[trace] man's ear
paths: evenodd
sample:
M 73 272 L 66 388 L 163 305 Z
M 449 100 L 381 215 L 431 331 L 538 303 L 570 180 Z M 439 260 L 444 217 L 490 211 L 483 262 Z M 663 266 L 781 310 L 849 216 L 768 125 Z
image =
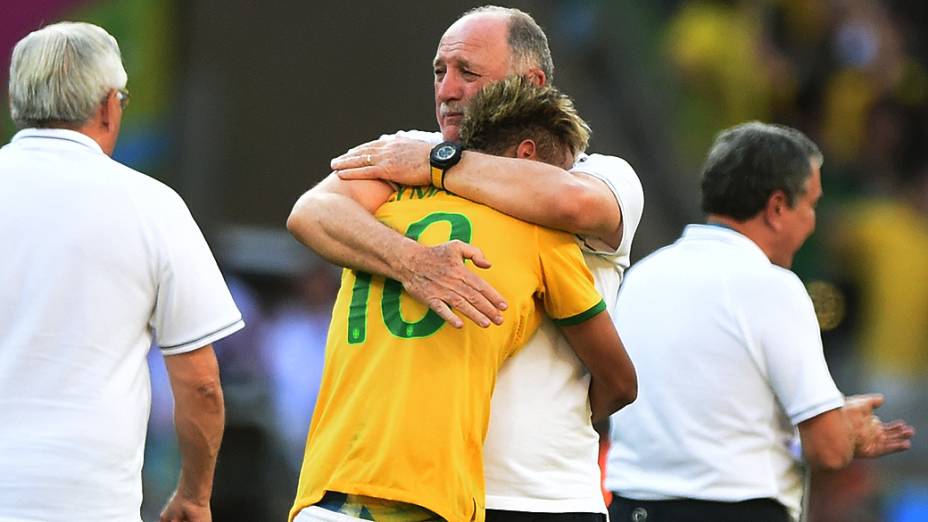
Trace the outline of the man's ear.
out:
M 115 90 L 110 90 L 104 100 L 100 105 L 98 109 L 100 118 L 101 125 L 105 128 L 109 129 L 113 122 L 113 120 L 116 116 L 117 105 L 119 104 L 119 100 Z
M 536 153 L 536 145 L 534 141 L 530 139 L 525 139 L 517 145 L 516 154 L 516 158 L 521 159 L 535 159 Z
M 782 227 L 782 219 L 783 213 L 788 207 L 788 201 L 785 193 L 781 190 L 775 190 L 768 198 L 764 211 L 765 223 L 775 231 L 779 231 Z
M 546 84 L 547 80 L 545 72 L 539 68 L 535 67 L 532 67 L 524 74 L 525 78 L 529 79 L 532 83 L 538 86 L 543 86 Z

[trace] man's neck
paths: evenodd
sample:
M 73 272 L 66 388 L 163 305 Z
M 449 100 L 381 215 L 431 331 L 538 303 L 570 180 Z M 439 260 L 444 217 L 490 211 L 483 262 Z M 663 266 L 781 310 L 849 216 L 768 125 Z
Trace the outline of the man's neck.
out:
M 759 215 L 744 221 L 739 221 L 731 217 L 718 214 L 709 214 L 706 220 L 706 224 L 721 226 L 735 231 L 745 236 L 756 244 L 772 262 L 773 258 L 771 256 L 773 249 L 772 239 L 766 226 Z

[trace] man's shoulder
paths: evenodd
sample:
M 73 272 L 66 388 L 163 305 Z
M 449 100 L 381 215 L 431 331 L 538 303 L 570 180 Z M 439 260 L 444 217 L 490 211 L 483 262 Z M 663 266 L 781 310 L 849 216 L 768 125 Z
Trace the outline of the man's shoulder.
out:
M 153 177 L 114 160 L 114 169 L 118 175 L 124 182 L 124 187 L 138 197 L 137 201 L 160 206 L 175 206 L 179 204 L 185 205 L 180 195 L 171 187 L 165 183 Z
M 630 252 L 632 241 L 643 213 L 644 201 L 643 187 L 637 174 L 631 165 L 624 159 L 618 157 L 594 153 L 589 155 L 585 154 L 580 155 L 574 165 L 570 170 L 574 173 L 581 173 L 601 180 L 612 192 L 619 204 L 624 224 L 623 240 L 619 247 L 619 251 L 623 251 L 626 256 Z
M 640 188 L 640 181 L 636 172 L 628 161 L 620 157 L 596 153 L 584 154 L 580 154 L 570 170 L 573 172 L 582 172 L 596 176 L 635 182 Z
M 433 132 L 417 130 L 400 130 L 390 134 L 382 134 L 379 139 L 403 138 L 413 139 L 433 144 L 439 144 L 442 140 L 442 136 L 440 132 Z

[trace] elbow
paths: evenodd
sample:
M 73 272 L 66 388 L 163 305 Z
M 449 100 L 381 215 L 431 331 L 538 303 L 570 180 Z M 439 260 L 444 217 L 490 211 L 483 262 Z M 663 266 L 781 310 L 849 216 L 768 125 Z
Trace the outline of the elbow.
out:
M 554 205 L 554 213 L 558 220 L 563 226 L 557 227 L 572 233 L 585 236 L 598 237 L 605 235 L 613 218 L 609 213 L 614 213 L 618 210 L 616 205 L 607 206 L 603 204 L 603 196 L 592 189 L 582 184 L 576 183 L 563 190 Z
M 621 367 L 621 371 L 615 372 L 616 378 L 613 387 L 616 392 L 617 402 L 618 406 L 616 411 L 634 402 L 638 396 L 638 388 L 637 373 L 630 360 Z
M 294 207 L 286 221 L 286 227 L 290 234 L 296 237 L 303 224 L 303 219 L 299 212 L 297 207 Z
M 594 220 L 595 214 L 590 207 L 591 199 L 586 188 L 578 184 L 573 184 L 561 192 L 553 206 L 553 212 L 559 223 L 563 224 L 562 228 L 574 233 L 581 234 L 588 232 Z
M 603 390 L 601 402 L 599 397 L 594 398 L 591 394 L 591 407 L 595 404 L 592 419 L 595 422 L 602 420 L 632 403 L 637 399 L 638 393 L 638 388 L 637 381 L 633 373 L 630 379 L 618 379 L 609 383 L 607 389 Z M 599 387 L 594 382 L 593 390 Z
M 290 234 L 303 244 L 307 244 L 313 229 L 314 215 L 312 211 L 314 206 L 310 203 L 310 195 L 304 194 L 295 204 L 286 221 L 286 227 Z
M 605 419 L 629 405 L 635 401 L 637 397 L 637 387 L 628 391 L 624 391 L 613 396 L 604 409 L 602 415 L 594 415 L 592 418 L 593 422 L 597 422 Z
M 196 394 L 203 409 L 212 413 L 224 413 L 224 394 L 220 382 L 218 378 L 209 382 L 203 383 L 196 388 Z
M 623 384 L 616 392 L 616 396 L 614 404 L 615 408 L 614 411 L 618 411 L 626 406 L 633 403 L 638 398 L 638 389 L 637 380 L 633 374 L 631 379 L 623 382 Z

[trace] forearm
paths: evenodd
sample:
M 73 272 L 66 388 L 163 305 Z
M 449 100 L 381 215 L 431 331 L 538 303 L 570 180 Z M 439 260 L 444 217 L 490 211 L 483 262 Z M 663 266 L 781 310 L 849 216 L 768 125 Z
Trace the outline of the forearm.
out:
M 853 457 L 855 442 L 855 436 L 853 428 L 844 408 L 838 408 L 818 415 L 799 424 L 799 429 L 804 460 L 813 468 L 822 471 L 837 471 L 847 466 Z
M 621 222 L 621 213 L 612 193 L 603 182 L 584 175 L 576 175 L 548 163 L 487 155 L 472 151 L 466 151 L 460 163 L 447 171 L 444 183 L 448 191 L 526 221 L 588 237 L 608 238 L 615 234 Z
M 194 387 L 175 389 L 175 424 L 181 458 L 181 472 L 177 489 L 179 494 L 202 505 L 207 505 L 211 494 L 216 460 L 220 445 L 224 428 L 224 414 L 223 395 L 218 377 L 214 381 L 206 382 Z
M 287 222 L 288 229 L 294 237 L 328 261 L 341 266 L 389 277 L 398 280 L 404 280 L 402 270 L 403 255 L 422 246 L 378 221 L 369 211 L 349 197 L 341 194 L 327 193 L 315 193 L 311 191 L 303 195 L 297 202 Z
M 400 282 L 412 297 L 428 306 L 456 328 L 464 325 L 451 310 L 450 306 L 484 327 L 502 321 L 500 310 L 506 309 L 505 300 L 489 285 L 470 271 L 464 263 L 468 259 L 478 268 L 489 268 L 490 264 L 477 248 L 457 240 L 429 247 L 408 238 L 379 222 L 373 214 L 392 194 L 393 186 L 378 180 L 362 180 L 346 181 L 333 174 L 302 196 L 295 205 L 287 221 L 288 230 L 301 242 L 331 262 L 354 269 L 385 276 Z
M 602 420 L 635 400 L 637 396 L 637 376 L 633 365 L 616 331 L 608 313 L 603 312 L 580 324 L 560 327 L 561 331 L 579 358 L 589 370 L 591 374 L 590 393 L 590 403 L 593 422 Z

